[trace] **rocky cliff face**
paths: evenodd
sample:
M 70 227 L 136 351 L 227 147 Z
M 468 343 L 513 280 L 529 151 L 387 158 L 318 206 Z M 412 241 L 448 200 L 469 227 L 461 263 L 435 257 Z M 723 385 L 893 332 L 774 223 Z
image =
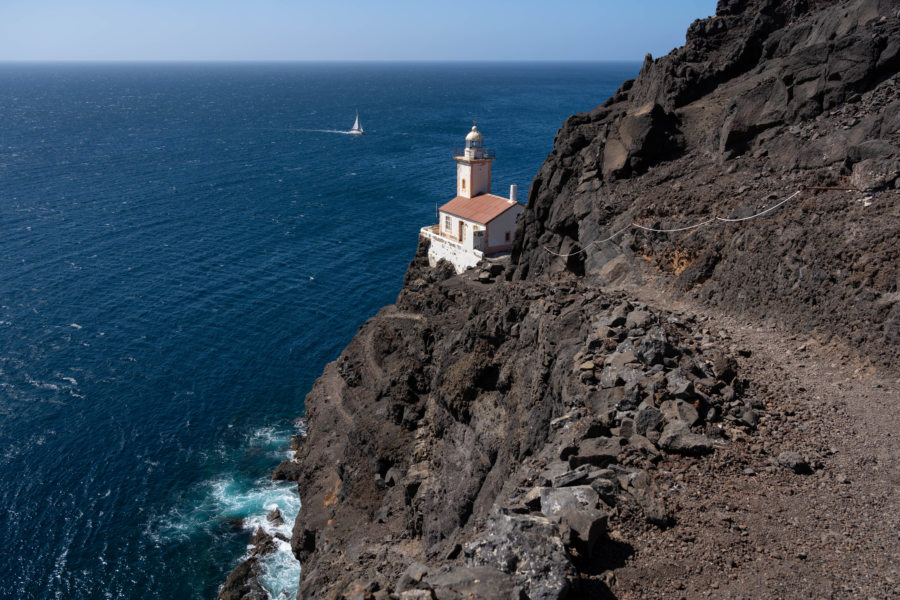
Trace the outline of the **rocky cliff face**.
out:
M 627 301 L 621 294 L 600 292 L 581 282 L 516 281 L 453 274 L 452 267 L 428 269 L 425 243 L 421 244 L 397 303 L 370 319 L 336 362 L 329 365 L 308 398 L 309 434 L 301 454 L 299 484 L 305 506 L 295 526 L 292 544 L 303 566 L 301 597 L 375 597 L 375 592 L 425 592 L 445 599 L 476 592 L 476 597 L 566 598 L 602 586 L 594 577 L 610 559 L 602 541 L 611 507 L 629 511 L 663 527 L 671 518 L 647 471 L 665 453 L 702 456 L 725 444 L 730 428 L 753 428 L 759 415 L 735 374 L 734 362 L 695 321 Z
M 816 334 L 862 350 L 877 367 L 897 365 L 898 192 L 900 8 L 886 0 L 813 1 L 722 0 L 715 16 L 692 24 L 685 46 L 654 62 L 649 56 L 637 78 L 592 112 L 573 116 L 559 130 L 552 153 L 533 182 L 509 265 L 456 276 L 447 264 L 429 269 L 422 241 L 397 301 L 367 322 L 336 362 L 329 364 L 307 399 L 309 435 L 296 460 L 280 467 L 277 476 L 296 480 L 304 503 L 290 542 L 302 565 L 301 598 L 540 598 L 611 597 L 612 573 L 634 551 L 627 533 L 643 536 L 674 524 L 685 507 L 675 499 L 691 467 L 750 471 L 747 452 L 791 474 L 822 468 L 818 461 L 765 440 L 747 443 L 795 413 L 782 411 L 763 382 L 738 372 L 750 352 L 719 336 L 691 313 L 648 306 L 616 288 L 685 299 L 741 318 Z M 235 598 L 256 591 L 236 579 L 229 589 Z M 632 225 L 683 231 L 660 233 Z M 750 218 L 788 198 L 778 209 Z
M 643 284 L 663 273 L 661 285 L 751 317 L 847 340 L 883 364 L 896 364 L 898 305 L 897 190 L 900 158 L 900 19 L 896 2 L 873 0 L 834 2 L 720 1 L 714 17 L 697 21 L 688 29 L 686 45 L 655 61 L 648 56 L 637 79 L 625 83 L 613 97 L 592 112 L 571 116 L 558 132 L 553 151 L 532 184 L 513 255 L 516 278 L 531 278 L 565 271 L 620 283 L 626 278 Z M 716 218 L 747 218 L 800 190 L 797 198 L 762 218 L 738 223 L 715 221 L 698 229 L 662 234 L 631 227 L 608 242 L 602 241 L 634 222 L 655 229 L 676 229 Z

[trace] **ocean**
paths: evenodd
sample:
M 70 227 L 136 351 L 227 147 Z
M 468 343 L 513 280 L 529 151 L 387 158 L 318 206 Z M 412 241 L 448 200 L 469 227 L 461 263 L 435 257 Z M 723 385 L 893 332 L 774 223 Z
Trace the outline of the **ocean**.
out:
M 271 482 L 270 471 L 286 457 L 311 384 L 327 362 L 335 359 L 365 319 L 396 298 L 421 227 L 435 222 L 435 207 L 455 195 L 455 164 L 450 155 L 477 119 L 487 147 L 495 149 L 493 191 L 504 196 L 517 183 L 521 200 L 552 145 L 555 133 L 567 116 L 599 105 L 641 66 L 636 63 L 0 64 L 0 540 L 0 597 L 21 599 L 210 598 L 244 554 L 250 533 L 276 505 L 288 517 L 280 532 L 288 534 L 301 503 L 295 485 Z M 265 562 L 265 585 L 273 598 L 294 597 L 300 569 L 286 543 Z M 346 136 L 358 109 L 365 137 Z

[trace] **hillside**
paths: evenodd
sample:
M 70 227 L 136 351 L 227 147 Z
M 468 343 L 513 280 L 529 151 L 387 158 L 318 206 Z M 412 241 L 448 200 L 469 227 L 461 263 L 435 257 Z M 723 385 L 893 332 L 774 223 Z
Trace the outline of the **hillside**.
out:
M 691 25 L 685 46 L 654 62 L 648 57 L 637 80 L 626 82 L 609 101 L 589 113 L 571 116 L 558 133 L 553 150 L 533 183 L 513 258 L 517 278 L 532 278 L 564 271 L 595 277 L 605 284 L 656 280 L 663 289 L 686 295 L 739 316 L 836 341 L 859 350 L 877 366 L 898 364 L 898 225 L 897 180 L 900 169 L 900 94 L 896 74 L 900 65 L 900 29 L 895 2 L 873 0 L 852 2 L 720 2 L 716 16 Z M 677 229 L 705 223 L 688 231 L 657 233 L 630 227 L 609 241 L 602 241 L 633 223 L 656 229 Z M 755 219 L 735 223 L 715 219 L 745 219 L 790 198 L 784 205 Z
M 893 1 L 721 1 L 716 16 L 692 24 L 685 46 L 656 61 L 648 57 L 637 80 L 627 82 L 601 107 L 567 119 L 530 190 L 506 270 L 455 274 L 449 265 L 427 266 L 427 241 L 421 241 L 395 305 L 380 310 L 318 379 L 306 401 L 309 434 L 275 477 L 297 480 L 303 503 L 290 542 L 302 565 L 300 597 L 337 599 L 490 598 L 883 598 L 900 593 L 900 528 L 897 359 L 900 138 L 900 10 Z M 253 558 L 232 573 L 219 598 L 257 598 Z

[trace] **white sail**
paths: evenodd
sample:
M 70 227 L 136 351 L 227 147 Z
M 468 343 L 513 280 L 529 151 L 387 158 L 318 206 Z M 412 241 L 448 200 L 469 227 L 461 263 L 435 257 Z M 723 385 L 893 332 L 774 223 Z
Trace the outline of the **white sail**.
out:
M 360 125 L 359 120 L 358 111 L 357 111 L 355 120 L 354 124 L 349 133 L 355 135 L 360 135 L 364 134 L 364 131 Z

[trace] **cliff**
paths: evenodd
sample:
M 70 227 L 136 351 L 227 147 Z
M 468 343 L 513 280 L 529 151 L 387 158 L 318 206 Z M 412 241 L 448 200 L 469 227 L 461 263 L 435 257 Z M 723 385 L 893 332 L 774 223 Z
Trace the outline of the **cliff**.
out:
M 581 281 L 486 281 L 472 273 L 456 277 L 450 267 L 429 270 L 423 241 L 397 302 L 369 320 L 337 361 L 328 366 L 309 396 L 309 434 L 302 452 L 299 485 L 305 505 L 291 540 L 304 568 L 301 595 L 331 597 L 393 588 L 400 591 L 425 585 L 434 590 L 469 590 L 483 597 L 502 597 L 517 589 L 531 598 L 561 598 L 595 584 L 579 579 L 579 569 L 597 571 L 607 558 L 599 551 L 611 506 L 628 507 L 661 526 L 671 519 L 647 473 L 664 450 L 679 455 L 704 455 L 725 444 L 726 430 L 719 426 L 729 414 L 738 423 L 758 418 L 734 373 L 734 364 L 692 318 L 656 311 L 613 292 L 600 292 Z M 704 340 L 705 350 L 696 344 L 695 335 Z M 402 574 L 412 562 L 414 573 Z
M 897 186 L 900 108 L 896 75 L 900 62 L 900 29 L 895 2 L 870 0 L 847 2 L 720 2 L 715 17 L 697 21 L 688 29 L 686 45 L 657 60 L 647 57 L 637 80 L 626 82 L 602 107 L 570 117 L 557 134 L 553 151 L 530 187 L 527 211 L 519 223 L 513 260 L 517 278 L 533 278 L 562 271 L 599 278 L 604 284 L 658 280 L 663 290 L 682 293 L 747 318 L 843 340 L 883 365 L 896 364 L 898 305 Z M 762 218 L 738 223 L 719 221 L 688 231 L 660 234 L 631 227 L 609 242 L 600 242 L 632 223 L 656 229 L 677 229 L 717 218 L 745 219 L 799 192 L 793 200 Z M 544 249 L 561 254 L 578 253 L 562 260 Z M 818 189 L 849 187 L 859 191 Z
M 897 363 L 900 104 L 900 10 L 885 0 L 812 1 L 722 0 L 715 16 L 692 24 L 683 47 L 660 59 L 647 58 L 639 74 L 599 108 L 568 118 L 530 189 L 509 264 L 457 276 L 447 264 L 429 269 L 422 240 L 396 303 L 374 316 L 316 382 L 306 401 L 309 433 L 296 458 L 275 475 L 297 481 L 303 502 L 290 542 L 303 567 L 300 598 L 492 598 L 663 597 L 890 596 L 900 578 L 889 574 L 900 505 L 890 490 L 900 454 L 891 436 L 896 390 L 887 374 Z M 829 535 L 868 528 L 842 555 L 844 576 L 830 566 L 829 553 L 844 545 Z M 241 598 L 259 592 L 236 575 L 222 597 Z M 841 519 L 809 520 L 824 511 Z M 852 497 L 842 492 L 859 478 Z

